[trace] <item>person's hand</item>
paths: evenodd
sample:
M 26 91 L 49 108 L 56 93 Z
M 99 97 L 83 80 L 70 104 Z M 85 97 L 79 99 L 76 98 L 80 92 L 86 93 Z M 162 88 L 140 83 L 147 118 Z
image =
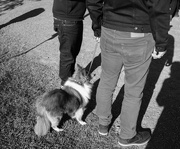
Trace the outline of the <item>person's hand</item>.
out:
M 59 25 L 57 20 L 55 19 L 54 18 L 54 22 L 53 26 L 54 24 L 53 28 L 55 32 L 58 32 Z
M 54 24 L 54 28 L 53 28 L 55 32 L 58 32 L 58 26 L 55 26 Z
M 164 54 L 167 52 L 165 51 L 160 52 L 156 51 L 156 49 L 155 47 L 154 50 L 152 54 L 152 57 L 155 59 L 159 59 L 164 56 Z
M 100 37 L 94 37 L 95 41 L 99 43 L 100 41 Z

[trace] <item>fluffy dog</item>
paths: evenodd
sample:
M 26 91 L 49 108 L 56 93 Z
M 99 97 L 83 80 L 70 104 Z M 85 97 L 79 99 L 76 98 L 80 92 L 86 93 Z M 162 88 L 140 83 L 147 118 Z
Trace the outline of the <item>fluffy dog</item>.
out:
M 79 65 L 77 65 L 75 72 L 72 77 L 68 78 L 68 79 L 61 88 L 62 89 L 55 89 L 51 91 L 46 93 L 42 96 L 37 99 L 35 104 L 37 113 L 37 122 L 34 129 L 35 133 L 39 136 L 43 136 L 47 134 L 51 126 L 55 131 L 59 132 L 64 130 L 57 127 L 63 115 L 64 114 L 68 114 L 71 118 L 75 118 L 81 125 L 85 125 L 87 123 L 83 121 L 82 122 L 82 117 L 87 104 L 88 104 L 91 95 L 91 91 L 92 85 L 90 82 L 90 77 L 88 77 L 84 68 L 83 68 Z

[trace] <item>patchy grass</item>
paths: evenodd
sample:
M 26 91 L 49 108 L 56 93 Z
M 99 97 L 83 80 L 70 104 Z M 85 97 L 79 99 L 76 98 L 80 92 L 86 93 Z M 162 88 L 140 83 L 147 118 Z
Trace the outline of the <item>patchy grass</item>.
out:
M 0 116 L 1 120 L 0 125 L 0 134 L 1 149 L 11 149 L 16 148 L 21 149 L 40 148 L 47 149 L 51 148 L 56 149 L 56 148 L 69 149 L 99 149 L 97 148 L 110 149 L 117 147 L 116 133 L 112 127 L 109 137 L 102 137 L 98 135 L 97 129 L 98 127 L 97 118 L 94 114 L 90 113 L 86 119 L 88 124 L 86 126 L 82 126 L 77 123 L 76 120 L 69 120 L 65 122 L 64 127 L 64 132 L 58 133 L 54 131 L 49 132 L 46 136 L 39 138 L 35 135 L 34 131 L 35 119 L 34 102 L 37 97 L 45 92 L 45 91 L 58 86 L 58 82 L 53 74 L 51 69 L 46 66 L 41 65 L 26 59 L 22 57 L 23 58 L 13 59 L 5 63 L 0 64 L 1 71 L 0 72 Z

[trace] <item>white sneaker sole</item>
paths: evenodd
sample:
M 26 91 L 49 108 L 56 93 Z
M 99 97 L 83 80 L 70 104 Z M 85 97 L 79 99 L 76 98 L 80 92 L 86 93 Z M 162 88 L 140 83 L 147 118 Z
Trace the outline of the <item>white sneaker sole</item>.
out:
M 98 132 L 100 135 L 105 136 L 109 134 L 107 133 L 103 133 L 99 131 Z
M 141 146 L 147 144 L 150 139 L 147 140 L 147 141 L 140 144 L 138 143 L 124 144 L 123 144 L 118 141 L 118 143 L 119 145 L 124 147 L 137 146 Z

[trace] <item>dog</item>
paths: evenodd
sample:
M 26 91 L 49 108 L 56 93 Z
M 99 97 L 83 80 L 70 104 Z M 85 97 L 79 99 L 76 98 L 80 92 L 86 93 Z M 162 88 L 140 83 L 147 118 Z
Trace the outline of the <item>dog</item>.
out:
M 35 133 L 39 136 L 43 136 L 47 134 L 51 127 L 56 131 L 59 132 L 64 130 L 62 128 L 58 128 L 58 125 L 61 119 L 64 114 L 67 114 L 72 118 L 76 119 L 81 125 L 85 125 L 87 123 L 83 121 L 82 122 L 82 117 L 87 105 L 91 97 L 92 83 L 90 83 L 90 76 L 88 76 L 85 69 L 83 68 L 82 68 L 78 63 L 74 73 L 72 77 L 69 77 L 62 87 L 59 89 L 55 89 L 46 93 L 38 98 L 36 101 L 35 105 L 37 113 L 37 118 L 36 120 L 37 122 L 34 128 Z

